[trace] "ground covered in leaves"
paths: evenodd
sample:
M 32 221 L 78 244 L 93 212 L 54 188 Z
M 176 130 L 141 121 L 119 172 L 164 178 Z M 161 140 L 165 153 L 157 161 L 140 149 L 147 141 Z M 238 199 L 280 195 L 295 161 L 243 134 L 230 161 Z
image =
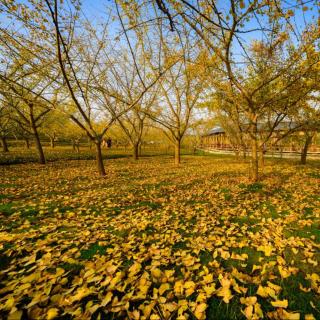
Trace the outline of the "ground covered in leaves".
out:
M 34 164 L 23 164 L 1 167 L 0 284 L 0 313 L 4 319 L 234 319 L 320 319 L 320 279 L 319 275 L 320 241 L 320 167 L 318 163 L 304 167 L 284 161 L 275 165 L 274 160 L 268 160 L 264 180 L 260 183 L 251 184 L 247 178 L 247 165 L 230 158 L 187 156 L 180 167 L 173 166 L 171 157 L 145 157 L 137 162 L 124 158 L 106 161 L 107 178 L 96 177 L 94 161 L 89 160 L 52 162 L 45 166 Z

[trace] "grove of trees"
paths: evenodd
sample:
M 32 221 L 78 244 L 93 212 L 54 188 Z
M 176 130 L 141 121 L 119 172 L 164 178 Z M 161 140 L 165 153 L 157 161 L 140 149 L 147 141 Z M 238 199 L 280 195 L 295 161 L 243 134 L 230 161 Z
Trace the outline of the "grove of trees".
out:
M 175 164 L 180 164 L 181 143 L 188 132 L 197 132 L 196 125 L 214 119 L 225 126 L 237 151 L 245 153 L 248 145 L 251 159 L 250 176 L 253 181 L 259 180 L 266 144 L 270 142 L 279 123 L 295 123 L 279 136 L 278 140 L 284 139 L 298 130 L 303 132 L 301 162 L 306 163 L 308 149 L 316 132 L 320 130 L 319 91 L 320 53 L 320 35 L 319 2 L 315 0 L 306 1 L 256 0 L 201 1 L 171 0 L 131 1 L 121 0 L 105 1 L 100 16 L 90 17 L 86 15 L 81 2 L 77 0 L 9 0 L 0 0 L 0 135 L 3 151 L 8 152 L 7 138 L 14 136 L 24 140 L 29 148 L 29 139 L 34 140 L 40 163 L 45 164 L 46 160 L 39 133 L 49 138 L 53 149 L 59 134 L 69 138 L 76 149 L 78 139 L 83 135 L 95 148 L 97 170 L 100 176 L 106 175 L 102 154 L 102 144 L 114 126 L 120 128 L 132 147 L 133 158 L 138 159 L 144 136 L 149 128 L 156 127 L 165 134 L 174 148 Z M 204 108 L 208 118 L 202 119 L 198 113 Z

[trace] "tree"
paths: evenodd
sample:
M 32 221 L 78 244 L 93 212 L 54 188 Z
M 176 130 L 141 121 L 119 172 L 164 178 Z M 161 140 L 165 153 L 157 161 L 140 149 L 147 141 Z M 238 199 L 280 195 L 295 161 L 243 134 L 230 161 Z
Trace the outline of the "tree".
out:
M 0 51 L 2 61 L 0 77 L 0 94 L 5 106 L 9 110 L 11 119 L 17 123 L 20 128 L 29 135 L 33 135 L 40 163 L 45 164 L 45 157 L 39 135 L 39 129 L 47 115 L 54 107 L 54 92 L 59 89 L 59 85 L 54 77 L 48 71 L 49 66 L 53 65 L 54 60 L 41 45 L 36 45 L 32 40 L 34 35 L 30 35 L 31 40 L 24 33 L 19 33 L 15 30 L 0 29 L 1 34 Z M 34 44 L 32 51 L 28 46 L 32 43 Z
M 200 53 L 196 54 L 196 49 L 188 43 L 182 45 L 182 51 L 166 49 L 167 59 L 177 56 L 181 56 L 180 62 L 168 71 L 159 83 L 160 93 L 156 108 L 147 114 L 152 120 L 161 125 L 167 138 L 171 141 L 174 146 L 174 161 L 177 166 L 181 161 L 181 145 L 183 138 L 190 126 L 194 110 L 200 100 L 206 85 L 205 75 L 201 68 L 201 61 L 202 57 Z
M 2 148 L 3 153 L 4 152 L 9 152 L 9 150 L 7 140 L 10 134 L 10 131 L 12 124 L 10 117 L 10 115 L 9 111 L 5 106 L 1 104 L 0 107 L 0 136 Z
M 45 157 L 39 135 L 39 129 L 42 125 L 45 116 L 50 110 L 47 103 L 40 98 L 41 93 L 45 88 L 41 88 L 39 94 L 30 93 L 30 91 L 25 89 L 25 86 L 21 85 L 9 80 L 9 74 L 4 77 L 0 77 L 4 84 L 0 92 L 3 98 L 2 99 L 5 103 L 7 109 L 10 114 L 11 119 L 14 121 L 26 132 L 33 135 L 38 153 L 39 157 L 39 161 L 41 164 L 45 164 Z M 33 90 L 40 84 L 37 80 L 32 86 Z
M 25 129 L 24 128 L 20 126 L 19 122 L 14 121 L 14 113 L 11 118 L 12 121 L 11 122 L 12 133 L 14 137 L 18 140 L 24 140 L 25 147 L 28 149 L 30 149 L 30 141 L 32 138 L 32 134 L 31 136 L 30 132 L 25 131 Z
M 120 56 L 127 56 L 127 60 L 131 60 L 131 66 L 140 76 L 138 56 L 146 53 L 146 43 L 140 41 L 137 51 L 133 51 L 130 41 L 139 43 L 138 39 L 130 39 L 125 31 L 125 42 L 119 40 L 119 36 L 109 31 L 110 24 L 114 24 L 112 28 L 118 28 L 120 23 L 124 27 L 124 22 L 116 2 L 117 13 L 114 12 L 115 6 L 107 14 L 103 23 L 93 25 L 85 16 L 81 15 L 81 7 L 79 1 L 72 1 L 71 3 L 45 0 L 37 2 L 31 1 L 13 1 L 3 5 L 6 15 L 12 18 L 25 28 L 22 34 L 19 28 L 12 30 L 0 30 L 5 34 L 16 41 L 18 39 L 26 47 L 44 48 L 41 52 L 29 53 L 38 59 L 38 64 L 47 65 L 43 70 L 49 79 L 53 80 L 51 89 L 57 93 L 55 105 L 62 107 L 64 103 L 59 103 L 60 100 L 72 102 L 75 108 L 69 116 L 85 133 L 96 147 L 96 158 L 99 175 L 106 175 L 102 157 L 101 146 L 104 136 L 116 120 L 137 105 L 148 90 L 153 87 L 169 66 L 158 68 L 154 74 L 150 72 L 145 83 L 139 75 L 140 86 L 141 90 L 137 91 L 130 101 L 127 99 L 125 90 L 118 85 L 124 76 L 123 69 L 128 67 L 118 63 Z M 97 119 L 104 119 L 104 127 L 96 127 Z M 57 91 L 57 86 L 64 86 L 63 90 Z M 79 26 L 81 29 L 81 33 L 77 31 Z M 115 15 L 117 20 L 112 20 Z
M 295 121 L 296 132 L 298 130 L 298 135 L 296 139 L 301 147 L 300 164 L 305 165 L 307 161 L 308 150 L 311 145 L 313 140 L 317 133 L 320 129 L 320 119 L 319 100 L 319 96 L 309 95 L 305 102 L 301 106 L 301 107 L 293 117 L 293 121 Z
M 306 10 L 304 4 L 297 3 L 294 7 L 288 8 L 284 2 L 274 1 L 267 2 L 261 1 L 248 2 L 231 0 L 221 3 L 204 1 L 195 6 L 193 2 L 184 0 L 169 0 L 167 7 L 163 1 L 156 1 L 159 9 L 170 22 L 173 30 L 179 30 L 180 25 L 188 25 L 193 32 L 192 35 L 200 40 L 203 47 L 207 49 L 207 53 L 209 58 L 207 66 L 211 74 L 212 85 L 214 92 L 218 92 L 234 113 L 238 113 L 250 140 L 251 148 L 251 178 L 255 181 L 259 179 L 259 153 L 263 155 L 265 142 L 269 139 L 279 123 L 285 119 L 290 109 L 294 108 L 297 104 L 311 89 L 305 86 L 303 80 L 306 75 L 314 69 L 319 62 L 319 55 L 314 46 L 318 38 L 319 28 L 316 19 L 302 30 L 293 21 L 295 13 L 302 14 Z M 261 142 L 259 130 L 262 123 L 269 132 Z M 253 42 L 248 51 L 248 41 L 259 38 L 264 40 Z M 307 59 L 312 52 L 316 53 L 317 58 Z
M 59 137 L 63 136 L 66 129 L 67 125 L 70 120 L 64 113 L 62 113 L 60 109 L 56 108 L 49 113 L 44 121 L 44 124 L 42 128 L 41 127 L 41 132 L 49 138 L 51 148 L 55 148 L 55 143 L 58 141 Z
M 133 155 L 133 160 L 138 160 L 140 154 L 142 139 L 144 133 L 145 127 L 145 123 L 147 119 L 147 115 L 153 106 L 157 98 L 158 90 L 155 88 L 144 95 L 144 97 L 140 100 L 139 104 L 137 104 L 130 110 L 122 116 L 117 118 L 117 121 L 128 139 L 132 147 Z M 127 90 L 128 99 L 132 99 L 132 93 L 136 91 L 134 78 L 138 76 L 136 73 L 130 75 L 126 75 L 124 86 Z
M 11 119 L 14 121 L 26 132 L 33 135 L 39 158 L 39 163 L 45 164 L 45 157 L 39 135 L 39 129 L 43 124 L 44 119 L 48 112 L 51 110 L 49 104 L 41 98 L 41 95 L 46 88 L 47 87 L 40 88 L 38 93 L 35 93 L 36 88 L 40 86 L 38 81 L 28 84 L 31 88 L 32 93 L 23 85 L 18 84 L 15 80 L 10 81 L 10 76 L 17 76 L 12 74 L 10 75 L 0 76 L 0 79 L 4 81 L 0 92 L 3 98 L 2 98 L 10 115 Z
M 64 140 L 65 139 L 70 141 L 72 146 L 72 150 L 78 152 L 80 151 L 80 141 L 85 138 L 85 134 L 84 132 L 77 124 L 70 120 L 69 120 L 64 124 L 63 129 L 61 133 Z

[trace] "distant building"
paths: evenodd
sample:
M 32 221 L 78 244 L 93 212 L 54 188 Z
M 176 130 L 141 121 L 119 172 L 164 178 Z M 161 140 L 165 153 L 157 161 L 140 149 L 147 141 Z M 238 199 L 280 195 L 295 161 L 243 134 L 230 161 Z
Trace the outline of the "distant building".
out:
M 281 122 L 274 130 L 265 148 L 268 153 L 276 152 L 285 153 L 300 153 L 302 146 L 302 139 L 305 133 L 301 130 L 297 129 L 283 139 L 277 141 L 280 136 L 289 130 L 297 127 L 295 123 L 291 122 Z M 225 129 L 221 126 L 216 126 L 203 135 L 201 138 L 200 148 L 204 150 L 213 151 L 234 151 L 239 150 L 241 146 L 234 141 L 234 137 L 230 137 Z M 320 153 L 320 129 L 313 138 L 312 144 L 309 148 L 309 153 Z M 260 125 L 258 127 L 258 131 L 261 135 L 269 133 L 267 129 Z M 242 149 L 250 150 L 250 145 L 247 140 L 242 147 Z

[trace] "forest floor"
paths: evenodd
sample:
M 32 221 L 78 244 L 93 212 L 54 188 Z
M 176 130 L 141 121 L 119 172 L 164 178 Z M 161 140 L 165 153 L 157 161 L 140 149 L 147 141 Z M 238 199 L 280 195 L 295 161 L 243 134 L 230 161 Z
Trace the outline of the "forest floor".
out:
M 105 178 L 97 177 L 94 160 L 53 161 L 44 166 L 33 163 L 1 166 L 0 197 L 0 315 L 5 319 L 250 319 L 320 319 L 320 162 L 311 162 L 306 166 L 301 166 L 291 160 L 267 160 L 263 180 L 258 183 L 250 183 L 247 177 L 248 167 L 231 157 L 183 156 L 181 167 L 174 166 L 172 156 L 145 157 L 136 162 L 128 158 L 109 159 L 105 162 L 107 174 Z

